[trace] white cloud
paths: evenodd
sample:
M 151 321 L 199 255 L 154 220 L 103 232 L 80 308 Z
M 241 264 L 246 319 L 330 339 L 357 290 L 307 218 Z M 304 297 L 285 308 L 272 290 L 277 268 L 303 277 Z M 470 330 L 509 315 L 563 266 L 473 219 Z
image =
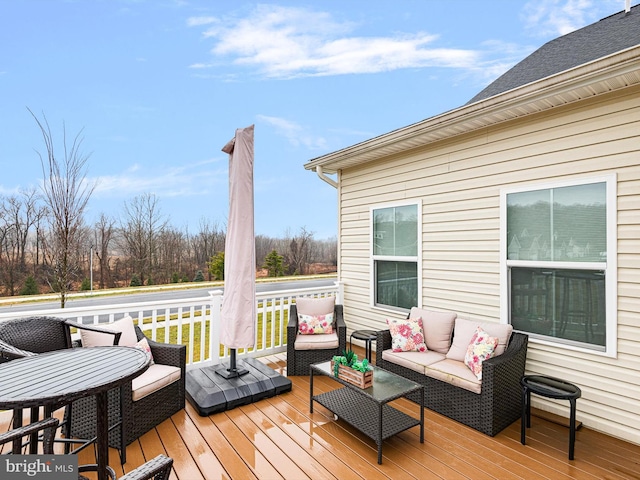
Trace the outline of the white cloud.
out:
M 294 122 L 278 117 L 262 115 L 257 115 L 258 120 L 263 122 L 273 127 L 279 135 L 285 137 L 294 147 L 302 146 L 313 149 L 328 149 L 327 143 L 325 138 L 310 134 L 305 128 Z
M 356 27 L 353 23 L 336 21 L 327 13 L 298 8 L 263 5 L 254 10 L 245 18 L 235 18 L 215 19 L 207 16 L 207 21 L 190 19 L 190 26 L 208 25 L 203 35 L 215 41 L 211 53 L 215 58 L 230 57 L 236 66 L 255 68 L 260 75 L 272 78 L 284 78 L 382 72 L 406 68 L 439 67 L 467 68 L 477 62 L 479 54 L 476 50 L 431 47 L 439 36 L 422 32 L 391 36 L 365 37 L 352 35 Z M 202 68 L 207 63 L 201 62 L 191 66 L 195 68 Z
M 555 37 L 567 34 L 600 19 L 601 17 L 612 14 L 624 8 L 622 0 L 532 0 L 524 6 L 521 16 L 526 30 L 539 37 Z
M 139 164 L 133 164 L 119 174 L 99 176 L 88 180 L 97 184 L 93 194 L 97 197 L 110 197 L 127 198 L 149 192 L 153 192 L 160 196 L 165 197 L 204 195 L 210 193 L 211 188 L 227 181 L 227 165 L 222 163 L 220 158 L 171 167 L 161 166 L 154 168 L 144 167 Z

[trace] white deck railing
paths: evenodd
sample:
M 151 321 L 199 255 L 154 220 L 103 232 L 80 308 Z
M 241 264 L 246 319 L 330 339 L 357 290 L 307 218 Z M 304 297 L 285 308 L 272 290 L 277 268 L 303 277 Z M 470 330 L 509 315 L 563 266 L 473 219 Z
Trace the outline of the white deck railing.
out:
M 106 306 L 59 308 L 55 309 L 0 313 L 0 322 L 13 318 L 33 316 L 53 316 L 71 319 L 83 324 L 111 323 L 129 314 L 148 337 L 156 341 L 175 344 L 181 343 L 187 346 L 187 366 L 191 367 L 224 362 L 229 357 L 229 350 L 219 343 L 219 331 L 223 293 L 222 290 L 212 290 L 209 296 L 203 297 L 151 302 L 115 304 Z M 308 288 L 256 293 L 257 312 L 255 344 L 253 348 L 237 351 L 238 358 L 263 356 L 286 351 L 286 326 L 289 315 L 289 307 L 296 297 L 317 297 L 336 296 L 336 303 L 342 303 L 342 285 L 336 281 L 334 286 Z

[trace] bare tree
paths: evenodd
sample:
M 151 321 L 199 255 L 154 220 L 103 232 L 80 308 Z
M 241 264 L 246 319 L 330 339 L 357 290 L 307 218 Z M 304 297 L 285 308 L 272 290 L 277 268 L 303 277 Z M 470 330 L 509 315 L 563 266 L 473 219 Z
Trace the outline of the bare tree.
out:
M 95 254 L 98 260 L 99 274 L 99 288 L 104 289 L 106 285 L 113 286 L 111 279 L 110 262 L 110 248 L 115 232 L 115 220 L 102 213 L 94 226 L 94 239 L 93 243 L 95 250 Z
M 133 271 L 138 274 L 142 284 L 152 276 L 154 267 L 157 263 L 157 240 L 159 236 L 166 227 L 168 222 L 160 211 L 157 197 L 153 194 L 147 193 L 136 197 L 124 205 L 125 218 L 121 225 L 121 231 L 122 247 L 133 263 Z
M 60 294 L 61 308 L 64 308 L 67 296 L 72 287 L 72 282 L 77 279 L 79 268 L 78 248 L 79 237 L 82 233 L 84 211 L 96 184 L 86 181 L 86 164 L 89 156 L 81 152 L 82 141 L 81 132 L 76 135 L 70 145 L 67 142 L 66 130 L 63 122 L 63 145 L 62 158 L 58 157 L 55 150 L 53 136 L 45 116 L 42 122 L 30 111 L 41 131 L 46 149 L 46 158 L 38 152 L 43 170 L 43 189 L 44 198 L 49 210 L 49 236 L 48 249 L 51 269 L 50 286 Z
M 12 295 L 16 294 L 16 287 L 23 282 L 27 272 L 27 253 L 28 239 L 36 221 L 42 213 L 42 208 L 37 205 L 37 197 L 35 187 L 4 199 L 0 204 L 0 250 L 0 276 L 8 294 Z
M 313 232 L 306 231 L 306 227 L 301 227 L 298 235 L 292 238 L 288 239 L 288 248 L 284 255 L 285 262 L 288 268 L 288 273 L 290 274 L 299 275 L 307 273 L 308 267 L 312 257 Z

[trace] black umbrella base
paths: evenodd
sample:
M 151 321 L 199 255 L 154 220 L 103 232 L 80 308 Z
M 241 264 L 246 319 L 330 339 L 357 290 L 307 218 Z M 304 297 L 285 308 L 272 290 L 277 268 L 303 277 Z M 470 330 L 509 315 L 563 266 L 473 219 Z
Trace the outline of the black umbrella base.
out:
M 215 370 L 227 369 L 218 365 L 198 368 L 188 370 L 186 374 L 186 398 L 197 410 L 201 416 L 206 416 L 240 406 L 248 404 L 292 390 L 292 382 L 288 379 L 254 358 L 248 358 L 242 360 L 238 360 L 236 366 L 237 370 L 245 370 L 249 372 L 239 376 L 230 371 L 227 379 Z

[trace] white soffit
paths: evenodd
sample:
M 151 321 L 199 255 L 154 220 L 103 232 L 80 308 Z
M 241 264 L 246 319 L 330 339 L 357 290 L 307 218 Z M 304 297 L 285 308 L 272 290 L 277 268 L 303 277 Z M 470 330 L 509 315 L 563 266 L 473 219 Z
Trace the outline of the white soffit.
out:
M 320 165 L 325 173 L 333 174 L 340 170 L 370 162 L 398 153 L 463 134 L 596 96 L 640 84 L 640 45 L 595 61 L 520 87 L 484 100 L 464 106 L 329 154 L 311 160 L 303 166 L 308 170 L 314 170 Z

